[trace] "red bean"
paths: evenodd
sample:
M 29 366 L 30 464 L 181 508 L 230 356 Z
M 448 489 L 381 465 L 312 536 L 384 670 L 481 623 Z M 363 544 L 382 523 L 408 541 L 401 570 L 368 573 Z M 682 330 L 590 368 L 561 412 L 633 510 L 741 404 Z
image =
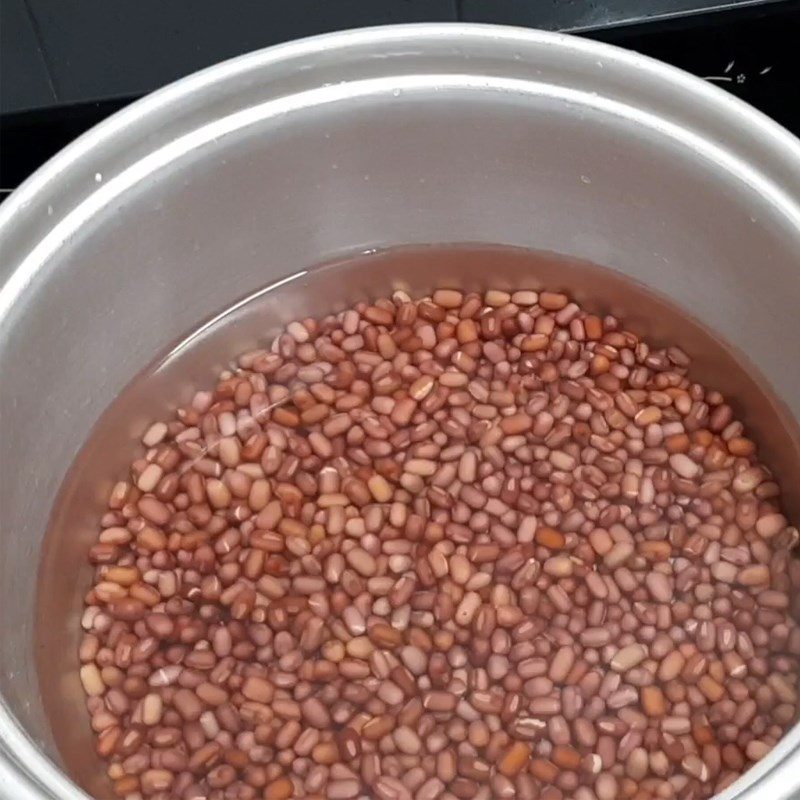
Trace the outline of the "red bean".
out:
M 116 481 L 89 560 L 95 572 L 81 624 L 80 675 L 97 744 L 118 796 L 284 798 L 295 796 L 392 800 L 487 797 L 597 798 L 714 794 L 768 752 L 797 717 L 800 629 L 794 617 L 800 570 L 788 554 L 800 537 L 782 510 L 776 483 L 723 396 L 687 379 L 689 359 L 679 348 L 655 349 L 612 317 L 587 314 L 563 292 L 491 289 L 482 295 L 444 287 L 418 303 L 402 292 L 325 317 L 292 321 L 271 348 L 250 351 L 174 416 L 149 426 L 127 480 Z

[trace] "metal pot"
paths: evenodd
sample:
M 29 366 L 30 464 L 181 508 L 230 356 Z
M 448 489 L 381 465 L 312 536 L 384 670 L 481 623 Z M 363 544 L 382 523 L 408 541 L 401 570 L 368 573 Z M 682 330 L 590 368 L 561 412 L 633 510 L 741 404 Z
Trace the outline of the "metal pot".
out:
M 535 31 L 464 25 L 425 25 L 344 32 L 275 47 L 226 62 L 157 92 L 99 125 L 44 166 L 0 207 L 0 316 L 2 507 L 0 702 L 0 796 L 19 800 L 86 798 L 58 764 L 99 797 L 109 792 L 92 757 L 88 721 L 80 703 L 75 654 L 82 594 L 90 577 L 83 561 L 109 475 L 122 469 L 145 420 L 203 381 L 262 325 L 264 317 L 228 315 L 207 326 L 151 375 L 147 391 L 127 395 L 96 423 L 132 378 L 203 321 L 286 275 L 299 277 L 278 292 L 259 295 L 260 311 L 280 320 L 329 308 L 402 279 L 420 288 L 440 280 L 518 284 L 545 278 L 614 303 L 657 336 L 659 324 L 673 340 L 701 349 L 700 375 L 740 399 L 796 509 L 800 479 L 800 314 L 800 143 L 757 112 L 713 87 L 655 61 L 590 41 Z M 541 276 L 531 262 L 511 260 L 486 275 L 487 258 L 405 262 L 389 257 L 378 267 L 331 270 L 312 280 L 301 272 L 314 264 L 388 246 L 446 242 L 497 244 L 561 253 L 568 261 L 543 261 Z M 800 792 L 800 727 L 795 727 L 770 754 L 721 797 L 790 799 Z M 63 489 L 49 528 L 49 515 L 68 470 L 93 428 L 95 432 Z M 576 259 L 610 267 L 605 279 L 574 264 Z M 675 316 L 673 303 L 701 324 Z M 656 294 L 632 290 L 629 278 Z

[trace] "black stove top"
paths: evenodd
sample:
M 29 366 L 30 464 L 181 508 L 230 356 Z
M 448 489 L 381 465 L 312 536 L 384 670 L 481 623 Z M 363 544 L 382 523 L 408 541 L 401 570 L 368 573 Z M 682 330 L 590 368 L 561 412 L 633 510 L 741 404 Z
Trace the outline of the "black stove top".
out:
M 566 31 L 628 48 L 670 63 L 717 84 L 756 107 L 800 136 L 800 56 L 795 45 L 800 39 L 800 0 L 580 0 L 291 0 L 235 0 L 229 3 L 203 0 L 1 0 L 0 5 L 0 185 L 4 196 L 53 154 L 91 126 L 143 94 L 188 73 L 228 57 L 274 43 L 326 31 L 377 24 L 430 21 L 468 21 L 510 24 Z

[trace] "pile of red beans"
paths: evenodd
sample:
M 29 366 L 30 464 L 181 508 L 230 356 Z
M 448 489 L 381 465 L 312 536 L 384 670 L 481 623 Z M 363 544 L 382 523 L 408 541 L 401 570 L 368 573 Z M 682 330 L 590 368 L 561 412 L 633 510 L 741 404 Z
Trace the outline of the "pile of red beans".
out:
M 518 798 L 522 800 L 686 800 L 711 797 L 765 755 L 798 717 L 800 563 L 790 556 L 799 536 L 781 511 L 778 485 L 722 395 L 687 378 L 688 356 L 677 347 L 651 348 L 613 317 L 587 314 L 564 293 L 491 290 L 482 295 L 443 288 L 418 301 L 403 292 L 326 317 L 292 322 L 268 349 L 248 352 L 169 421 L 154 423 L 143 435 L 144 452 L 112 491 L 90 559 L 95 574 L 83 617 L 80 675 L 97 744 L 116 795 L 127 800 L 281 800 L 288 798 L 422 800 Z

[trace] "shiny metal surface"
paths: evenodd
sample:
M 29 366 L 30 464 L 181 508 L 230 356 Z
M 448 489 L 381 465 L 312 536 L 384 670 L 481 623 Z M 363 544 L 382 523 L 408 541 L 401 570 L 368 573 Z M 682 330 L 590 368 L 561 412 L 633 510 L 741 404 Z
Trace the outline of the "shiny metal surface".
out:
M 76 695 L 73 642 L 87 573 L 78 569 L 100 498 L 85 495 L 84 517 L 70 517 L 59 540 L 43 543 L 48 516 L 64 476 L 95 423 L 132 377 L 203 321 L 276 280 L 344 255 L 396 245 L 465 242 L 531 247 L 606 266 L 676 303 L 746 357 L 744 373 L 731 360 L 726 381 L 743 392 L 754 424 L 771 445 L 771 462 L 795 483 L 800 412 L 800 144 L 787 133 L 731 96 L 666 66 L 610 47 L 553 34 L 478 26 L 423 25 L 341 33 L 272 48 L 206 70 L 142 100 L 93 130 L 45 166 L 0 207 L 0 420 L 1 520 L 0 601 L 4 642 L 0 657 L 0 796 L 24 800 L 85 798 L 51 761 L 60 763 L 34 668 L 35 597 L 39 561 L 45 550 L 42 577 L 59 592 L 43 592 L 39 610 L 55 629 L 45 641 L 48 708 Z M 723 797 L 791 799 L 800 791 L 800 727 Z M 362 277 L 341 278 L 304 295 L 302 282 L 289 283 L 268 309 L 279 321 L 298 309 L 310 313 L 403 277 L 395 266 Z M 103 458 L 87 460 L 83 491 L 127 459 L 123 450 L 143 421 L 129 416 L 130 428 L 111 430 Z M 177 376 L 165 370 L 163 391 L 139 408 L 142 416 L 155 412 L 217 365 L 207 359 Z M 236 350 L 236 340 L 214 337 L 212 328 L 196 352 L 220 358 Z M 415 286 L 449 276 L 479 282 L 481 269 L 449 266 L 442 274 L 418 276 Z M 63 729 L 83 730 L 84 718 L 56 719 L 59 743 L 74 771 Z M 785 410 L 782 421 L 770 424 L 772 403 Z M 760 372 L 748 381 L 746 363 L 757 364 Z M 564 285 L 579 273 L 564 268 Z

